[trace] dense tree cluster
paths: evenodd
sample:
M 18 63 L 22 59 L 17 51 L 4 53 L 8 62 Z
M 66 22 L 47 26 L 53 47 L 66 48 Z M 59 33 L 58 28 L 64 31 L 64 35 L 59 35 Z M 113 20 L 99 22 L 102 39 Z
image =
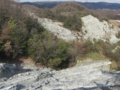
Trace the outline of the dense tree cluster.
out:
M 42 26 L 34 19 L 28 16 L 24 13 L 23 12 L 20 5 L 11 1 L 7 0 L 1 0 L 0 5 L 0 44 L 0 58 L 3 57 L 8 57 L 11 59 L 13 59 L 19 56 L 31 56 L 36 63 L 41 63 L 41 64 L 49 67 L 56 68 L 67 67 L 69 63 L 69 56 L 67 50 L 68 52 L 68 44 L 62 40 L 58 39 L 57 37 L 50 33 L 45 30 L 43 26 Z M 19 12 L 19 13 L 16 12 L 20 11 Z
M 0 4 L 0 6 L 4 5 L 1 7 L 0 8 L 1 9 L 0 12 L 0 35 L 0 57 L 9 57 L 11 60 L 19 56 L 30 56 L 35 62 L 36 63 L 40 63 L 45 66 L 54 68 L 58 69 L 59 68 L 65 68 L 73 65 L 77 62 L 75 61 L 77 56 L 81 55 L 81 56 L 89 51 L 89 48 L 86 45 L 86 43 L 78 43 L 78 44 L 71 42 L 73 43 L 67 43 L 62 40 L 58 39 L 57 37 L 50 33 L 45 30 L 43 26 L 42 26 L 34 19 L 26 15 L 21 8 L 21 7 L 19 4 L 12 2 L 8 0 L 2 0 Z M 9 4 L 8 6 L 9 8 L 4 7 L 7 3 Z M 50 12 L 46 13 L 49 15 L 52 13 Z M 19 13 L 16 12 L 20 11 L 19 12 Z M 12 12 L 11 10 L 12 8 Z

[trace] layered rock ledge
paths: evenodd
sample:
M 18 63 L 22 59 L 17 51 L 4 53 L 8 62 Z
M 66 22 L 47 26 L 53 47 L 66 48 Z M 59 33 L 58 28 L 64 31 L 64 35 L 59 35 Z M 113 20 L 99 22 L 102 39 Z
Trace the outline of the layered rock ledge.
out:
M 119 90 L 120 88 L 120 72 L 111 72 L 109 71 L 111 62 L 107 60 L 101 60 L 97 61 L 88 61 L 75 66 L 67 69 L 56 71 L 49 68 L 40 68 L 36 67 L 32 68 L 24 66 L 23 67 L 14 65 L 15 64 L 0 64 L 0 73 L 1 77 L 0 82 L 0 90 L 104 90 Z M 3 73 L 6 72 L 6 74 Z M 4 74 L 3 76 L 1 75 Z

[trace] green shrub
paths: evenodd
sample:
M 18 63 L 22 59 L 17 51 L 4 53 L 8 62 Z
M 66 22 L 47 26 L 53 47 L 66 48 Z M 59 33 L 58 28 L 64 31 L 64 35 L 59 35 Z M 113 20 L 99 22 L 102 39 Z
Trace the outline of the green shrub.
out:
M 50 67 L 55 68 L 59 66 L 61 64 L 62 60 L 61 58 L 57 58 L 53 59 L 50 59 L 49 61 L 49 65 Z
M 55 67 L 57 68 L 62 62 L 66 61 L 68 57 L 67 54 L 67 48 L 68 44 L 65 42 L 61 40 L 56 39 L 58 38 L 53 37 L 53 35 L 45 31 L 46 32 L 41 33 L 41 35 L 37 34 L 34 34 L 32 38 L 29 39 L 28 44 L 29 48 L 28 46 L 28 51 L 29 55 L 31 55 L 33 59 L 33 61 L 34 59 L 37 64 L 38 62 L 42 64 L 42 65 L 54 67 L 55 69 Z M 56 63 L 57 61 L 58 59 L 58 63 Z
M 42 28 L 44 27 L 40 25 L 36 19 L 32 19 L 31 17 L 27 17 L 25 20 L 25 22 L 24 22 L 27 30 L 28 30 L 29 33 L 33 33 L 35 29 L 36 31 L 37 29 L 37 33 L 40 33 L 44 31 L 46 29 Z
M 68 28 L 72 30 L 74 30 L 81 31 L 82 23 L 82 21 L 80 17 L 76 16 L 71 16 L 67 17 L 67 18 L 64 22 L 64 27 Z
M 48 9 L 49 10 L 46 10 L 44 14 L 46 14 L 44 16 L 45 18 L 54 19 L 55 17 L 52 11 Z
M 85 58 L 89 58 L 93 60 L 104 60 L 106 59 L 99 54 L 100 53 L 94 52 L 90 52 L 86 54 L 85 57 Z
M 118 37 L 116 38 L 120 38 L 120 30 L 116 36 Z

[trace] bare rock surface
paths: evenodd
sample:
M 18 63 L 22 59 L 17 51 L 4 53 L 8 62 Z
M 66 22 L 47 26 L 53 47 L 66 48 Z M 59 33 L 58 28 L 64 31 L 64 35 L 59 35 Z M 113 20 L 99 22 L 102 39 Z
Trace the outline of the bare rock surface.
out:
M 63 27 L 62 25 L 63 24 L 59 22 L 55 22 L 50 19 L 37 17 L 38 16 L 34 15 L 34 13 L 30 13 L 33 17 L 38 19 L 38 22 L 42 24 L 44 27 L 45 28 L 47 28 L 45 29 L 51 32 L 55 34 L 54 35 L 58 36 L 57 37 L 66 41 L 76 40 L 76 38 L 74 34 L 68 29 Z
M 0 64 L 0 71 L 2 66 L 3 67 L 14 71 L 15 72 L 14 74 L 10 71 L 8 72 L 9 74 L 12 73 L 11 76 L 4 75 L 0 80 L 0 90 L 104 90 L 119 90 L 120 88 L 120 72 L 109 72 L 111 62 L 107 60 L 102 60 L 98 61 L 88 61 L 67 69 L 57 71 L 49 68 L 44 68 L 32 67 L 26 68 L 26 66 L 21 67 L 17 66 L 16 67 L 12 64 Z M 9 66 L 11 67 L 4 67 L 4 65 Z M 2 73 L 1 71 L 0 74 Z M 17 70 L 19 71 L 16 71 Z
M 94 41 L 94 39 L 98 40 L 109 41 L 107 40 L 111 41 L 109 42 L 113 44 L 118 42 L 119 41 L 120 41 L 120 39 L 117 38 L 116 36 L 120 30 L 120 28 L 118 26 L 114 26 L 106 21 L 102 20 L 104 21 L 101 21 L 97 18 L 91 15 L 85 16 L 81 18 L 83 23 L 82 30 L 82 32 L 77 31 L 79 32 L 72 31 L 66 28 L 64 28 L 61 22 L 56 22 L 50 19 L 45 18 L 41 18 L 37 16 L 33 13 L 29 12 L 29 14 L 35 18 L 37 18 L 39 23 L 41 23 L 46 29 L 47 30 L 51 32 L 59 38 L 64 40 L 66 41 L 81 40 L 88 40 L 88 39 L 92 41 Z
M 83 32 L 84 33 L 83 38 L 87 40 L 90 39 L 92 42 L 94 39 L 99 40 L 100 39 L 105 41 L 106 40 L 110 40 L 111 43 L 115 43 L 119 41 L 120 39 L 117 38 L 116 35 L 120 29 L 119 27 L 115 26 L 114 26 L 106 21 L 101 21 L 97 18 L 91 15 L 87 15 L 89 16 L 82 17 L 83 24 L 84 24 L 82 28 Z

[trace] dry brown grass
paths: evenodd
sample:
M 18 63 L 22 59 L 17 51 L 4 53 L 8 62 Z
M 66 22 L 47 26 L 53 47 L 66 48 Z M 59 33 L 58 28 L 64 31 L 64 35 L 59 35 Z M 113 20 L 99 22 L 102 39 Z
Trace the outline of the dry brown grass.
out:
M 43 10 L 35 6 L 31 5 L 23 5 L 22 7 L 23 9 L 28 10 L 36 14 L 39 12 L 42 12 Z
M 54 13 L 61 13 L 61 14 L 66 16 L 80 13 L 81 14 L 87 14 L 91 11 L 85 7 L 84 6 L 74 2 L 66 2 L 61 4 L 60 4 L 51 9 Z M 65 13 L 66 13 L 66 14 L 65 15 Z
M 91 10 L 82 5 L 79 4 L 75 2 L 66 2 L 64 3 L 58 4 L 58 5 L 48 10 L 50 10 L 54 13 L 52 14 L 58 14 L 59 13 L 64 16 L 68 16 L 76 14 L 81 14 L 81 16 L 84 16 L 90 14 L 94 15 L 100 18 L 101 19 L 107 19 L 105 20 L 110 19 L 115 19 L 117 14 L 118 16 L 120 14 L 120 10 Z M 32 5 L 23 5 L 23 8 L 27 8 L 25 9 L 32 11 L 34 13 L 43 15 L 41 14 L 44 13 L 45 11 L 45 9 L 38 8 Z
M 113 60 L 111 66 L 113 69 L 117 69 L 118 67 L 117 63 L 114 61 Z
M 120 21 L 116 20 L 109 20 L 109 21 L 112 25 L 120 27 Z
M 110 19 L 115 17 L 115 16 L 120 14 L 120 10 L 92 10 L 93 12 L 94 13 L 98 15 L 99 17 L 104 18 Z

